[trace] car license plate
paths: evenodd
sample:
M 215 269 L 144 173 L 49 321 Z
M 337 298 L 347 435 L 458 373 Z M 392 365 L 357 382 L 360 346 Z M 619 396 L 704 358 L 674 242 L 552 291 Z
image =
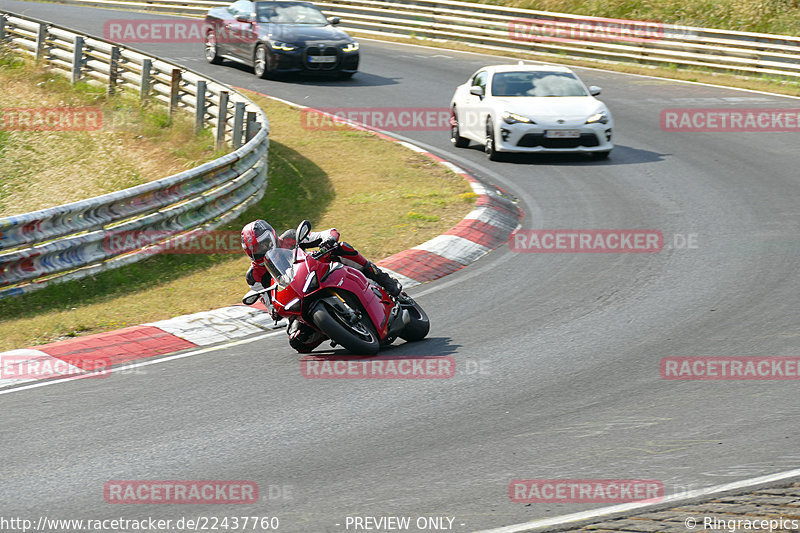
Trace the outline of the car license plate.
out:
M 337 60 L 336 56 L 308 56 L 308 61 L 311 63 L 333 63 Z
M 580 130 L 545 130 L 545 138 L 580 138 Z

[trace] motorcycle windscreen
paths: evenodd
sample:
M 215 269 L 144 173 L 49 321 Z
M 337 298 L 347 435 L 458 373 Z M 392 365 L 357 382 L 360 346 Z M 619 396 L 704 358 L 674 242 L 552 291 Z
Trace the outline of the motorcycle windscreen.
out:
M 274 248 L 266 254 L 265 266 L 272 277 L 281 287 L 285 287 L 289 285 L 293 278 L 293 254 L 292 250 L 281 248 Z

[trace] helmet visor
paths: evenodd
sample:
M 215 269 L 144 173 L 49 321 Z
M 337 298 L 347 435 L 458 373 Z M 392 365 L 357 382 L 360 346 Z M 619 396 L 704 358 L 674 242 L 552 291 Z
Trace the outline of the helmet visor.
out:
M 252 247 L 252 258 L 257 261 L 262 261 L 267 253 L 272 249 L 276 247 L 275 239 L 273 233 L 269 231 L 266 231 L 257 238 L 256 242 Z

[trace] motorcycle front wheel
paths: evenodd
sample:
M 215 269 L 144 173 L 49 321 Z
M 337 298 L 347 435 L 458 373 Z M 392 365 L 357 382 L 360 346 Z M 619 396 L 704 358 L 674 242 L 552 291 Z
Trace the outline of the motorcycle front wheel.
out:
M 312 318 L 316 326 L 331 339 L 355 355 L 376 355 L 380 346 L 378 336 L 368 317 L 363 313 L 357 321 L 342 315 L 335 309 L 324 304 L 319 304 L 313 313 Z

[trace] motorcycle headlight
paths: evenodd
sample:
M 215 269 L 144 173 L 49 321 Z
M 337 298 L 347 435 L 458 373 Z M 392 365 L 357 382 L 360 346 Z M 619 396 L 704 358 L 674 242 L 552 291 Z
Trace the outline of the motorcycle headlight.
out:
M 273 49 L 283 51 L 292 51 L 298 48 L 294 45 L 279 41 L 270 41 L 270 44 Z
M 344 52 L 353 52 L 359 50 L 359 43 L 355 42 L 351 42 L 344 46 L 342 50 Z
M 535 124 L 533 120 L 528 117 L 514 113 L 510 112 L 504 112 L 502 115 L 502 120 L 508 124 L 522 123 Z
M 586 124 L 599 123 L 604 124 L 608 123 L 608 117 L 606 113 L 602 112 L 601 113 L 597 113 L 591 116 L 586 120 Z

